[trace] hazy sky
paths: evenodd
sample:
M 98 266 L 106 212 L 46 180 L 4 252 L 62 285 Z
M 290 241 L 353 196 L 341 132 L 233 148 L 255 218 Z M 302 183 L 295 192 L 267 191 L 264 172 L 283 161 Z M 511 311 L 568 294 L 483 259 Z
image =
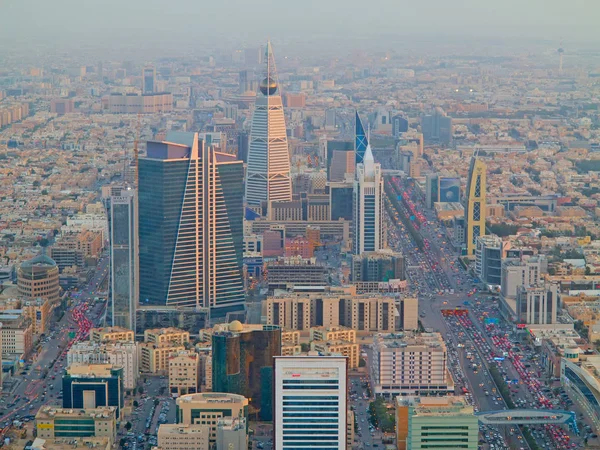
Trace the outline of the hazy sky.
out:
M 159 42 L 188 47 L 216 46 L 220 41 L 226 45 L 254 45 L 269 36 L 274 42 L 316 41 L 327 47 L 327 36 L 340 40 L 385 35 L 387 39 L 415 36 L 431 38 L 450 36 L 476 41 L 483 38 L 564 41 L 564 45 L 600 43 L 598 23 L 600 16 L 600 0 L 276 0 L 0 0 L 0 48 L 12 48 L 16 46 L 55 45 L 59 51 L 83 45 L 104 46 L 114 48 L 124 45 L 154 45 Z

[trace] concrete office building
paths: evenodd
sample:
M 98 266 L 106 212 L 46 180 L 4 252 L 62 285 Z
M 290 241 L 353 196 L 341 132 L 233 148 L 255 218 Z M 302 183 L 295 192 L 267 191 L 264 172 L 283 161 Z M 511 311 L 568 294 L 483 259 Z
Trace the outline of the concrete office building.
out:
M 90 341 L 96 342 L 119 341 L 129 341 L 133 342 L 135 339 L 134 331 L 121 327 L 101 327 L 99 328 L 94 328 L 90 329 Z
M 405 258 L 401 253 L 386 249 L 373 252 L 368 252 L 353 256 L 352 265 L 352 280 L 354 283 L 361 282 L 377 282 L 388 281 L 393 279 L 402 280 L 406 280 L 405 267 Z
M 477 450 L 479 430 L 478 419 L 474 414 L 474 410 L 464 397 L 426 397 L 414 398 L 396 397 L 396 433 L 398 450 L 421 450 L 435 448 L 442 448 L 446 449 L 455 448 L 471 450 Z
M 293 448 L 312 448 L 346 450 L 347 433 L 347 361 L 345 357 L 329 356 L 291 356 L 275 358 L 275 381 L 274 448 L 278 449 Z
M 192 394 L 199 391 L 200 381 L 200 357 L 198 353 L 186 350 L 173 355 L 169 358 L 168 367 L 168 372 L 169 392 L 174 397 L 186 394 Z
M 481 281 L 488 285 L 501 286 L 502 259 L 504 254 L 504 245 L 502 239 L 495 235 L 490 235 L 486 236 L 480 236 L 476 238 L 475 259 L 475 272 Z
M 271 201 L 290 201 L 292 196 L 292 188 L 290 172 L 290 158 L 283 107 L 271 43 L 267 42 L 265 57 L 266 64 L 265 77 L 260 85 L 260 92 L 257 96 L 253 113 L 248 156 L 246 187 L 246 201 L 249 205 L 262 206 L 268 206 Z
M 141 95 L 133 94 L 127 94 L 111 93 L 106 100 L 106 106 L 110 114 L 153 114 L 164 113 L 173 111 L 173 94 L 165 92 L 156 92 Z
M 371 373 L 372 386 L 374 394 L 387 396 L 442 395 L 453 392 L 454 386 L 447 365 L 447 349 L 443 339 L 439 333 L 418 333 L 406 332 L 395 334 L 377 334 L 374 339 Z
M 23 262 L 17 271 L 17 283 L 19 296 L 26 300 L 35 300 L 39 298 L 43 298 L 49 301 L 53 307 L 60 302 L 59 269 L 54 261 L 43 253 L 41 254 L 28 261 Z
M 210 444 L 216 443 L 217 435 L 217 428 L 219 421 L 225 418 L 236 418 L 240 417 L 248 419 L 248 400 L 243 396 L 235 394 L 211 392 L 213 393 L 201 393 L 182 395 L 176 399 L 177 413 L 176 421 L 178 425 L 209 425 L 209 440 Z
M 530 257 L 521 259 L 513 258 L 507 258 L 502 261 L 501 278 L 501 293 L 504 298 L 516 298 L 519 286 L 534 286 L 539 284 L 542 279 L 542 274 L 547 271 L 547 260 L 545 256 L 541 255 L 540 256 Z
M 231 450 L 248 450 L 247 420 L 243 417 L 237 418 L 223 418 L 218 421 L 217 426 L 216 449 Z
M 67 354 L 67 366 L 74 364 L 109 364 L 123 369 L 123 385 L 124 389 L 131 392 L 136 389 L 139 375 L 138 348 L 138 344 L 132 341 L 108 342 L 102 343 L 91 341 L 82 341 L 74 344 L 69 350 Z
M 133 330 L 135 329 L 135 311 L 139 302 L 139 274 L 137 212 L 136 190 L 122 190 L 119 196 L 111 196 L 107 203 L 107 214 L 109 226 L 110 256 L 110 317 L 112 326 L 119 326 Z
M 123 368 L 114 366 L 110 364 L 87 364 L 75 363 L 68 366 L 62 379 L 63 397 L 63 408 L 72 409 L 90 409 L 109 406 L 115 407 L 117 418 L 120 418 L 124 402 Z
M 35 425 L 37 432 L 37 437 L 44 439 L 67 438 L 102 437 L 107 437 L 113 446 L 116 440 L 117 420 L 117 408 L 112 406 L 95 408 L 73 409 L 63 409 L 57 406 L 42 406 L 35 416 Z
M 25 359 L 31 352 L 33 348 L 33 328 L 31 319 L 27 318 L 22 315 L 11 314 L 8 312 L 0 314 L 0 323 L 3 325 L 0 327 L 1 335 L 1 346 L 2 356 L 18 357 L 18 359 Z
M 559 289 L 557 283 L 545 283 L 535 286 L 520 286 L 517 288 L 516 307 L 516 312 L 519 323 L 534 325 L 552 324 L 557 323 L 557 314 Z
M 383 205 L 383 180 L 380 164 L 375 163 L 370 146 L 368 146 L 362 163 L 358 164 L 356 168 L 356 178 L 354 184 L 354 210 L 353 214 L 354 226 L 354 241 L 353 250 L 354 254 L 359 255 L 365 252 L 375 252 L 385 248 Z
M 242 276 L 243 244 L 243 164 L 232 155 L 216 152 L 204 145 L 196 133 L 168 133 L 166 142 L 147 142 L 147 156 L 139 160 L 139 244 L 140 304 L 146 306 L 182 306 L 197 309 L 209 309 L 212 315 L 224 315 L 228 312 L 243 310 L 245 298 Z
M 147 342 L 159 344 L 168 343 L 179 345 L 184 345 L 190 342 L 190 333 L 174 327 L 167 327 L 169 328 L 151 329 L 144 330 L 144 341 Z
M 266 317 L 267 323 L 293 330 L 308 330 L 312 327 L 333 327 L 344 326 L 360 332 L 392 332 L 396 330 L 396 312 L 395 299 L 391 297 L 361 295 L 347 294 L 349 295 L 293 293 L 281 296 L 269 297 L 263 302 L 263 313 Z
M 139 361 L 140 371 L 143 373 L 159 375 L 165 375 L 168 373 L 170 357 L 185 350 L 185 346 L 174 343 L 166 342 L 162 343 L 144 342 L 138 344 L 139 348 Z
M 478 236 L 484 236 L 486 232 L 486 211 L 487 207 L 486 198 L 487 183 L 486 181 L 487 167 L 481 159 L 474 157 L 471 160 L 466 188 L 467 192 L 465 216 L 466 216 L 465 246 L 467 255 L 474 255 Z
M 158 449 L 154 450 L 187 450 L 191 449 L 198 450 L 210 450 L 210 425 L 186 425 L 165 423 L 159 426 L 157 436 Z
M 306 259 L 299 257 L 287 257 L 266 263 L 267 281 L 270 290 L 277 289 L 285 289 L 289 286 L 300 285 L 324 286 L 327 282 L 327 267 L 316 263 L 316 258 Z
M 399 313 L 396 325 L 397 330 L 413 331 L 418 329 L 418 320 L 419 311 L 418 306 L 419 304 L 418 297 L 404 297 L 397 300 L 396 307 Z

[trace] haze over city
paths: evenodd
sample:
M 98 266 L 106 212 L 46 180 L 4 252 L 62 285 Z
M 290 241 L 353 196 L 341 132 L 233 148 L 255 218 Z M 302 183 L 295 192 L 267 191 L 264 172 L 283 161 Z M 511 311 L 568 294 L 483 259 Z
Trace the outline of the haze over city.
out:
M 551 450 L 600 449 L 600 32 L 600 3 L 594 1 L 390 0 L 221 1 L 163 0 L 0 0 L 0 446 L 13 450 L 69 450 L 76 448 L 147 450 Z

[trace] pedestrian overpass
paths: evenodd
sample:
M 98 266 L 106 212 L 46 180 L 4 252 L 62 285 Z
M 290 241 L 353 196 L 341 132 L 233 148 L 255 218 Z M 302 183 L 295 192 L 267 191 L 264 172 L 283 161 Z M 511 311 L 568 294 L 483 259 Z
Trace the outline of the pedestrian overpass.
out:
M 576 428 L 576 416 L 574 412 L 561 410 L 535 409 L 514 409 L 510 410 L 505 410 L 478 412 L 475 414 L 478 419 L 480 424 L 491 425 L 509 425 L 513 424 L 518 425 L 553 424 L 559 425 L 566 424 Z

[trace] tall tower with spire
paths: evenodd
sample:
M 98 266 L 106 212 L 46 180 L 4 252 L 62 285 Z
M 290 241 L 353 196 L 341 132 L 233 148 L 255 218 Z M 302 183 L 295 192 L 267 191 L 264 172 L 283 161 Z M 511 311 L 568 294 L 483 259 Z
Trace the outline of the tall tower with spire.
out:
M 370 145 L 367 145 L 363 161 L 356 166 L 356 177 L 354 183 L 354 209 L 353 213 L 354 235 L 353 252 L 358 255 L 365 252 L 379 251 L 385 247 L 383 213 L 383 179 L 380 164 L 375 163 Z
M 275 64 L 271 43 L 267 42 L 265 60 L 266 66 L 265 77 L 260 84 L 260 91 L 257 96 L 252 120 L 249 145 L 246 186 L 246 201 L 248 205 L 255 206 L 267 205 L 273 201 L 292 201 L 292 186 L 290 172 L 290 156 L 288 146 L 284 113 Z

